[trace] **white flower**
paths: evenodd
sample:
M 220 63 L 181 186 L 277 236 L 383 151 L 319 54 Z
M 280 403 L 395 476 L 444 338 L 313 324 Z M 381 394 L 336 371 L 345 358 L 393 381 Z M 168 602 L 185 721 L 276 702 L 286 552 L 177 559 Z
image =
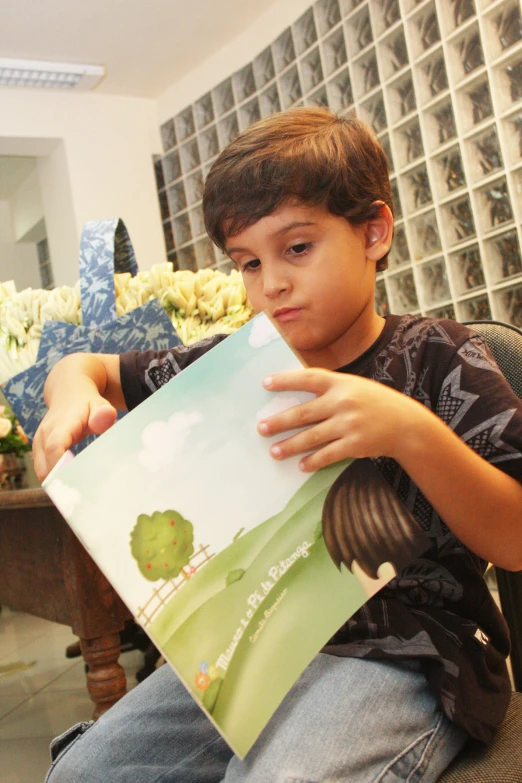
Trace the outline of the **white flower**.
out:
M 3 438 L 10 434 L 12 428 L 12 424 L 10 420 L 6 418 L 0 418 L 0 438 Z

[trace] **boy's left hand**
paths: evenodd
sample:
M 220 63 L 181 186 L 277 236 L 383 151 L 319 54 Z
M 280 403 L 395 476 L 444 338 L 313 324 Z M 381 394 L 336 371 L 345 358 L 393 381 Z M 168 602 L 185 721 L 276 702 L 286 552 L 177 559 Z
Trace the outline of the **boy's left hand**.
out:
M 278 460 L 302 453 L 315 451 L 302 459 L 299 466 L 305 472 L 316 470 L 347 458 L 387 456 L 399 459 L 401 446 L 408 437 L 408 427 L 419 427 L 426 411 L 423 406 L 401 393 L 382 384 L 359 376 L 340 373 L 323 369 L 308 368 L 275 374 L 264 379 L 264 386 L 271 391 L 307 391 L 315 394 L 317 398 L 286 410 L 259 423 L 258 430 L 263 436 L 273 436 L 285 431 L 306 427 L 307 429 L 271 446 L 271 455 Z M 420 416 L 421 422 L 413 421 Z

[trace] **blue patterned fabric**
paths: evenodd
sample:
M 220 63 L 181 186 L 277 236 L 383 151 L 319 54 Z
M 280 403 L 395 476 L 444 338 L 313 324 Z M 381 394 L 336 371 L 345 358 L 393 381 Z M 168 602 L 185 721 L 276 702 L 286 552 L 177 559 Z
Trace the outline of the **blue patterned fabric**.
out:
M 83 327 L 56 321 L 47 321 L 44 325 L 36 362 L 33 366 L 13 377 L 5 384 L 3 391 L 27 435 L 31 441 L 46 411 L 43 392 L 46 377 L 58 360 L 69 354 L 79 352 L 118 354 L 135 349 L 140 351 L 166 349 L 181 343 L 166 312 L 157 300 L 152 300 L 119 318 L 116 314 L 116 297 L 114 283 L 114 273 L 129 272 L 134 276 L 137 271 L 135 256 L 125 225 L 118 219 L 87 222 L 83 229 L 80 246 L 80 283 Z M 81 443 L 83 447 L 94 438 L 90 437 Z
M 137 274 L 137 266 L 133 249 L 124 223 L 119 219 L 87 222 L 83 228 L 80 245 L 80 284 L 83 326 L 99 327 L 112 322 L 116 319 L 116 297 L 113 276 L 116 273 L 130 272 L 133 277 Z

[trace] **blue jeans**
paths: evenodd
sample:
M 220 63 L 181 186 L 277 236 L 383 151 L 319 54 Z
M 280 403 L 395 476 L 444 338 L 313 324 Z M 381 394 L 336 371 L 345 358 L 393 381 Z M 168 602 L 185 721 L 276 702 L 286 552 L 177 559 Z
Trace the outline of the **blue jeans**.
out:
M 356 783 L 429 783 L 436 780 L 465 742 L 466 734 L 445 717 L 417 664 L 335 657 L 319 653 L 286 697 L 245 759 L 238 760 L 166 664 L 125 697 L 95 723 L 81 724 L 53 742 L 51 749 L 53 763 L 47 779 L 48 783 L 310 783 L 341 781 Z

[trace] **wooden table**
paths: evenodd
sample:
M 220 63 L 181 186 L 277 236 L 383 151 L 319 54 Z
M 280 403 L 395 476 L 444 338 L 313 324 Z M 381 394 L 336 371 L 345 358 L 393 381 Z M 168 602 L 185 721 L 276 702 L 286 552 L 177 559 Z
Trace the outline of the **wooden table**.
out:
M 131 615 L 101 572 L 70 529 L 46 493 L 41 488 L 0 491 L 0 605 L 70 626 L 80 640 L 83 657 L 87 665 L 87 688 L 95 704 L 94 717 L 98 717 L 126 693 L 126 674 L 118 662 L 120 651 L 120 632 Z

